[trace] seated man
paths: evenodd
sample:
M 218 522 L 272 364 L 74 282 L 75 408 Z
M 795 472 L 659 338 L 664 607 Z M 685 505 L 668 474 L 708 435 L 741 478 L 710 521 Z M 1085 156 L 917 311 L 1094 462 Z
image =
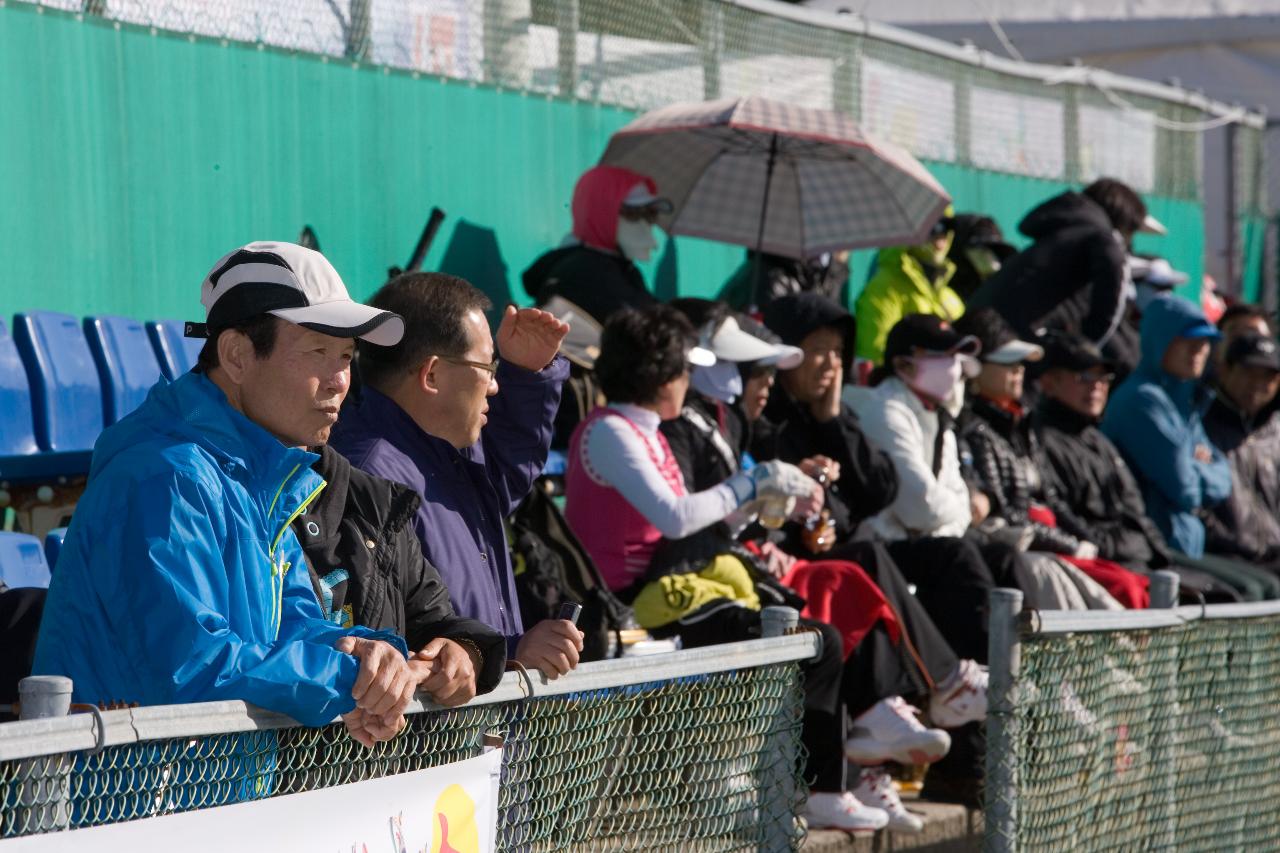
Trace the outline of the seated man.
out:
M 568 620 L 546 620 L 524 630 L 503 521 L 528 494 L 545 463 L 567 363 L 557 351 L 569 328 L 545 311 L 507 307 L 497 333 L 497 358 L 485 313 L 492 305 L 484 294 L 463 279 L 437 273 L 417 273 L 398 276 L 375 294 L 371 305 L 406 318 L 405 338 L 393 347 L 360 344 L 361 367 L 366 383 L 360 403 L 345 410 L 333 440 L 333 446 L 361 470 L 408 486 L 423 499 L 412 521 L 426 559 L 440 569 L 455 608 L 462 615 L 485 623 L 506 637 L 509 657 L 552 678 L 576 666 L 583 636 Z
M 1140 329 L 1142 358 L 1136 371 L 1116 390 L 1102 420 L 1101 430 L 1115 443 L 1141 485 L 1147 511 L 1171 546 L 1190 559 L 1200 561 L 1195 567 L 1220 572 L 1199 559 L 1205 556 L 1205 527 L 1200 515 L 1229 497 L 1232 489 L 1231 465 L 1205 434 L 1201 416 L 1209 400 L 1198 380 L 1207 362 L 1211 341 L 1220 337 L 1216 328 L 1207 321 L 1199 307 L 1178 297 L 1153 300 L 1144 313 Z M 1234 564 L 1221 576 L 1250 599 L 1280 596 L 1280 582 L 1272 574 L 1241 564 Z
M 1079 334 L 1057 333 L 1047 336 L 1039 386 L 1042 396 L 1033 418 L 1033 430 L 1039 435 L 1045 463 L 1040 470 L 1053 497 L 1049 504 L 1061 528 L 1098 547 L 1098 556 L 1136 570 L 1171 569 L 1179 573 L 1182 588 L 1202 593 L 1210 601 L 1235 601 L 1239 597 L 1229 586 L 1211 576 L 1172 563 L 1172 551 L 1146 512 L 1141 490 L 1116 447 L 1096 426 L 1107 403 L 1113 366 L 1096 346 Z
M 136 412 L 103 432 L 97 443 L 87 489 L 76 510 L 45 604 L 33 672 L 71 677 L 74 702 L 161 704 L 240 699 L 319 727 L 344 714 L 354 736 L 367 745 L 394 735 L 403 725 L 402 712 L 417 686 L 422 665 L 406 663 L 404 643 L 393 634 L 360 627 L 342 628 L 322 618 L 291 523 L 326 485 L 310 468 L 316 457 L 301 448 L 325 443 L 349 385 L 353 337 L 389 345 L 400 339 L 404 322 L 394 314 L 353 303 L 334 268 L 319 253 L 290 244 L 259 241 L 221 258 L 203 284 L 201 298 L 208 338 L 195 370 L 170 383 L 159 382 Z
M 1280 353 L 1273 338 L 1249 334 L 1237 337 L 1228 347 L 1217 373 L 1217 395 L 1203 419 L 1206 433 L 1215 446 L 1225 453 L 1232 468 L 1234 486 L 1230 496 L 1205 517 L 1208 551 L 1233 556 L 1254 563 L 1275 565 L 1280 559 L 1280 416 L 1272 407 L 1280 386 Z
M 312 468 L 326 480 L 326 490 L 293 521 L 294 531 L 305 550 L 312 583 L 326 619 L 344 627 L 360 625 L 391 631 L 405 638 L 416 659 L 432 670 L 419 688 L 438 704 L 450 707 L 466 703 L 478 693 L 490 692 L 500 681 L 506 661 L 506 644 L 502 635 L 481 622 L 456 616 L 438 570 L 424 558 L 412 521 L 422 500 L 409 488 L 360 471 L 328 445 L 314 449 L 321 456 Z

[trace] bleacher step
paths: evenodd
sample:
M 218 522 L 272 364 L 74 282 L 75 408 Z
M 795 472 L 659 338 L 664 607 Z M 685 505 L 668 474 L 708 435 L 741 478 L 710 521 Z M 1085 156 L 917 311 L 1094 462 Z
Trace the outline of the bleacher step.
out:
M 971 812 L 961 806 L 908 799 L 905 804 L 909 810 L 921 815 L 924 819 L 924 830 L 917 835 L 878 833 L 875 837 L 855 838 L 844 832 L 825 830 L 811 831 L 801 849 L 806 853 L 889 853 L 893 851 L 918 851 L 922 853 L 970 853 L 981 849 L 982 829 L 982 812 Z

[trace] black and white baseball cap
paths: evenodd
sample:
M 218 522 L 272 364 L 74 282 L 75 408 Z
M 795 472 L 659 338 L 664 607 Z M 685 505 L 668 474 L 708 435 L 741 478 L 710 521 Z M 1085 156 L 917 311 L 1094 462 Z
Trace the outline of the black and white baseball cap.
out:
M 319 252 L 291 243 L 261 241 L 250 243 L 229 253 L 216 263 L 202 285 L 201 302 L 207 311 L 205 323 L 186 323 L 186 337 L 207 337 L 208 330 L 224 329 L 255 316 L 268 313 L 287 321 L 333 337 L 360 338 L 376 345 L 393 346 L 403 337 L 404 321 L 399 315 L 353 301 L 336 270 Z

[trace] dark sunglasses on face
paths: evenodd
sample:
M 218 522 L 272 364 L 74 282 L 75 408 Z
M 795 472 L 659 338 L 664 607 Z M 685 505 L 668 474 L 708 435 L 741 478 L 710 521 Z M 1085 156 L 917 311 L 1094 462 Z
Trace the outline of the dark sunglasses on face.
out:
M 932 227 L 929 233 L 929 239 L 939 239 L 954 231 L 955 220 L 950 217 L 943 217 L 936 222 Z
M 1082 371 L 1073 375 L 1080 384 L 1087 385 L 1091 385 L 1100 382 L 1107 385 L 1111 385 L 1114 381 L 1115 377 L 1115 373 L 1101 373 L 1090 371 Z

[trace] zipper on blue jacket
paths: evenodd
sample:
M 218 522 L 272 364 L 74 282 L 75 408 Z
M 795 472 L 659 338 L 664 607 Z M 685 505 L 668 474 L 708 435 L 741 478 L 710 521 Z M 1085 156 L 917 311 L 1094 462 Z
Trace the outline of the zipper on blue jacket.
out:
M 291 568 L 291 563 L 280 559 L 276 552 L 282 537 L 296 518 L 303 513 L 326 486 L 326 482 L 322 481 L 288 517 L 273 539 L 269 548 L 268 555 L 271 568 L 272 612 L 273 638 L 278 639 L 283 607 L 283 595 L 285 578 Z M 270 505 L 267 514 L 270 518 L 284 488 L 292 477 L 302 465 L 295 466 L 283 480 Z

